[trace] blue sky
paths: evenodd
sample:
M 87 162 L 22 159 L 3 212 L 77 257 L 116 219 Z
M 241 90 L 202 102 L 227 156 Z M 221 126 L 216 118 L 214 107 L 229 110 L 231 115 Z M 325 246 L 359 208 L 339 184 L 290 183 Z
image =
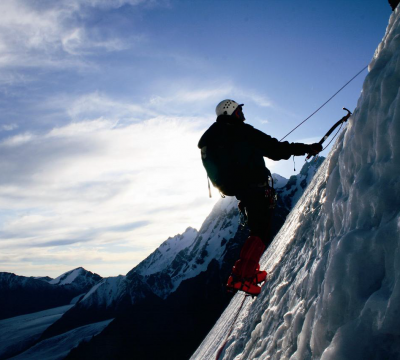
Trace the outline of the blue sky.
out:
M 206 178 L 196 145 L 200 136 L 215 119 L 214 108 L 221 99 L 232 98 L 245 104 L 244 110 L 248 123 L 279 139 L 316 109 L 369 62 L 384 34 L 391 11 L 386 1 L 337 1 L 185 0 L 83 0 L 53 1 L 3 0 L 0 5 L 0 270 L 25 275 L 57 275 L 74 267 L 82 266 L 103 276 L 124 274 L 169 237 L 182 232 L 189 226 L 198 228 L 219 196 L 215 190 L 213 199 L 208 199 Z M 319 140 L 334 122 L 344 115 L 342 106 L 355 109 L 366 71 L 332 101 L 286 140 L 296 142 L 314 142 Z M 293 175 L 293 161 L 267 162 L 272 171 L 287 177 Z M 298 157 L 295 165 L 299 171 L 305 159 Z

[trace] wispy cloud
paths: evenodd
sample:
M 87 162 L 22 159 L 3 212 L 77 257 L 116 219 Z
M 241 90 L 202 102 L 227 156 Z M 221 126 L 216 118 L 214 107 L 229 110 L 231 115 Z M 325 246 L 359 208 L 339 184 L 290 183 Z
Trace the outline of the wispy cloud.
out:
M 143 40 L 143 36 L 133 35 L 126 39 L 110 34 L 102 34 L 82 20 L 86 18 L 89 12 L 94 8 L 105 10 L 112 8 L 118 8 L 124 5 L 136 6 L 145 3 L 141 0 L 132 0 L 106 1 L 94 0 L 86 1 L 76 0 L 38 3 L 25 0 L 5 0 L 0 2 L 0 10 L 2 14 L 2 20 L 0 24 L 0 68 L 35 67 L 88 67 L 86 60 L 80 57 L 98 51 L 119 51 L 129 48 L 136 42 Z
M 196 146 L 201 133 L 198 125 L 205 119 L 179 116 L 164 116 L 154 112 L 154 116 L 140 122 L 124 121 L 130 112 L 145 111 L 145 107 L 114 100 L 94 92 L 75 100 L 64 106 L 74 121 L 43 132 L 14 134 L 0 142 L 0 207 L 4 211 L 0 228 L 0 253 L 9 254 L 17 249 L 43 248 L 56 255 L 66 248 L 78 249 L 83 246 L 104 246 L 122 241 L 127 244 L 133 243 L 148 253 L 167 237 L 183 231 L 188 226 L 199 226 L 215 200 L 204 201 L 207 197 L 205 175 Z M 97 108 L 106 113 L 109 117 L 90 118 Z M 92 113 L 82 104 L 93 105 Z
M 71 55 L 87 55 L 100 50 L 108 51 L 108 52 L 125 50 L 130 48 L 131 44 L 118 38 L 105 40 L 92 38 L 90 36 L 84 28 L 77 28 L 70 30 L 72 31 L 61 38 L 62 49 L 66 52 Z
M 35 137 L 33 134 L 29 133 L 24 133 L 22 134 L 18 134 L 14 136 L 7 138 L 0 143 L 3 147 L 12 147 L 19 146 L 22 144 L 31 142 L 34 138 Z
M 241 87 L 234 83 L 234 81 L 222 81 L 206 84 L 188 85 L 184 83 L 178 83 L 168 90 L 169 94 L 165 96 L 160 95 L 152 97 L 148 105 L 149 107 L 159 111 L 166 108 L 174 113 L 182 108 L 187 109 L 190 104 L 190 109 L 192 113 L 200 112 L 204 113 L 206 109 L 214 109 L 217 103 L 223 99 L 230 98 L 237 101 L 255 105 L 258 107 L 274 107 L 273 101 L 269 99 L 266 95 L 258 93 L 254 90 Z
M 245 91 L 241 90 L 237 90 L 237 95 L 243 99 L 243 101 L 249 101 L 261 107 L 274 107 L 273 101 L 268 97 L 253 90 L 249 90 Z
M 205 87 L 200 87 L 195 88 L 192 86 L 189 87 L 184 84 L 176 84 L 173 88 L 168 90 L 168 96 L 159 95 L 152 97 L 148 103 L 148 107 L 156 111 L 165 113 L 165 109 L 169 112 L 174 113 L 184 110 L 185 112 L 189 108 L 191 113 L 194 114 L 199 111 L 205 112 L 205 109 L 210 107 L 206 105 L 213 105 L 219 100 L 227 97 L 232 94 L 233 86 L 228 84 L 223 86 L 215 84 Z
M 0 127 L 0 131 L 12 131 L 18 128 L 18 125 L 13 123 L 9 123 L 11 124 L 5 124 Z
M 160 113 L 152 110 L 149 106 L 137 104 L 121 100 L 115 100 L 99 92 L 93 92 L 68 101 L 69 100 L 61 98 L 57 100 L 61 106 L 66 103 L 69 104 L 66 108 L 67 113 L 70 118 L 75 120 L 79 120 L 97 117 L 104 117 L 121 121 L 131 121 L 156 116 Z

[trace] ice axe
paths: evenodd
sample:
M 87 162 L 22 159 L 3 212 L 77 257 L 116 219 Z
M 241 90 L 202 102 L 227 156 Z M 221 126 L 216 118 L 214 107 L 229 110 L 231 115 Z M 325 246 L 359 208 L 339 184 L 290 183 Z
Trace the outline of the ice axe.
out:
M 326 140 L 338 126 L 343 124 L 343 123 L 347 121 L 352 114 L 351 111 L 346 108 L 344 108 L 342 109 L 348 112 L 348 113 L 333 125 L 330 129 L 319 142 L 320 145 L 322 145 Z M 306 158 L 306 160 L 308 160 L 313 156 L 312 154 L 308 154 Z

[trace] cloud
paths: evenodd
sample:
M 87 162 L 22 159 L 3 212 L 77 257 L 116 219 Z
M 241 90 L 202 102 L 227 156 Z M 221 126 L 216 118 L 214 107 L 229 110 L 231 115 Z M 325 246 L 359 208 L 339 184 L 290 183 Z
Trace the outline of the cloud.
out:
M 213 84 L 209 86 L 201 88 L 201 86 L 194 88 L 180 84 L 168 90 L 168 96 L 157 95 L 152 97 L 148 103 L 148 108 L 158 112 L 164 113 L 168 110 L 168 113 L 177 114 L 185 112 L 193 114 L 200 113 L 205 113 L 207 109 L 213 109 L 220 100 L 228 96 L 232 93 L 233 86 L 229 85 L 220 85 Z
M 148 106 L 136 104 L 119 100 L 114 100 L 107 96 L 99 92 L 95 92 L 78 97 L 70 102 L 68 99 L 62 98 L 54 101 L 59 102 L 60 105 L 66 103 L 71 104 L 66 107 L 67 115 L 74 120 L 79 120 L 97 117 L 104 117 L 114 119 L 119 122 L 134 121 L 140 119 L 142 120 L 159 114 L 158 112 L 154 111 Z
M 80 241 L 77 239 L 73 239 L 75 240 L 58 240 L 50 241 L 43 243 L 41 243 L 33 246 L 40 247 L 47 247 L 60 246 L 71 245 L 76 243 Z
M 273 101 L 267 96 L 263 94 L 261 94 L 253 90 L 245 89 L 247 90 L 239 89 L 235 92 L 237 94 L 238 98 L 243 99 L 239 102 L 244 102 L 249 101 L 261 107 L 274 107 Z
M 74 0 L 71 1 L 73 7 L 80 8 L 87 6 L 91 7 L 95 7 L 104 9 L 108 9 L 119 8 L 125 5 L 130 5 L 135 6 L 143 3 L 147 0 Z
M 144 36 L 129 36 L 129 41 L 119 38 L 103 39 L 102 36 L 91 34 L 85 29 L 81 27 L 73 29 L 61 38 L 62 49 L 70 55 L 79 56 L 92 54 L 100 51 L 113 52 L 126 50 L 132 47 L 132 45 L 146 40 Z
M 2 141 L 0 147 L 2 154 L 0 161 L 0 206 L 4 214 L 0 236 L 0 247 L 2 251 L 16 247 L 62 247 L 94 242 L 100 244 L 122 241 L 130 241 L 145 248 L 152 249 L 167 237 L 182 231 L 188 226 L 199 226 L 213 203 L 204 201 L 207 195 L 206 180 L 196 145 L 201 133 L 198 125 L 201 119 L 157 115 L 145 121 L 115 126 L 120 123 L 117 117 L 112 120 L 103 118 L 76 121 L 49 130 L 43 133 L 14 135 Z M 124 114 L 137 105 L 119 104 L 103 97 L 106 110 L 113 102 L 117 115 Z M 71 113 L 76 118 L 82 117 L 78 104 Z M 89 99 L 98 99 L 99 95 L 94 94 Z M 192 202 L 200 198 L 195 207 Z
M 9 123 L 11 124 L 5 124 L 0 127 L 0 131 L 12 131 L 18 128 L 18 125 L 13 123 Z
M 140 227 L 149 225 L 151 223 L 147 221 L 138 221 L 140 222 L 135 222 L 131 223 L 123 224 L 116 226 L 112 226 L 108 228 L 101 229 L 102 231 L 119 232 L 124 232 L 136 229 Z
M 122 243 L 118 244 L 113 243 L 112 246 L 102 246 L 90 244 L 90 246 L 77 245 L 50 247 L 41 247 L 19 248 L 12 250 L 2 251 L 0 254 L 1 271 L 6 271 L 13 272 L 19 275 L 32 276 L 42 276 L 47 275 L 54 278 L 67 271 L 77 267 L 77 264 L 86 268 L 103 276 L 114 276 L 120 274 L 125 274 L 146 256 L 149 250 Z
M 118 8 L 124 5 L 136 6 L 145 3 L 141 0 L 134 0 L 102 1 L 98 0 L 84 1 L 79 0 L 34 2 L 26 0 L 2 0 L 0 4 L 0 10 L 2 14 L 2 20 L 0 24 L 0 68 L 40 67 L 47 68 L 89 67 L 88 62 L 80 56 L 100 51 L 120 51 L 131 47 L 134 43 L 142 41 L 144 37 L 132 35 L 127 40 L 114 34 L 101 33 L 96 27 L 89 27 L 87 20 L 92 9 L 97 8 L 104 11 L 109 9 Z M 7 79 L 6 75 L 0 73 L 0 79 Z M 17 76 L 11 80 L 16 81 Z
M 30 133 L 22 133 L 24 134 L 20 134 L 7 138 L 0 143 L 3 147 L 13 147 L 18 146 L 24 143 L 27 143 L 32 141 L 34 137 L 34 135 Z
M 148 107 L 157 111 L 161 111 L 168 108 L 169 113 L 179 113 L 181 109 L 190 109 L 190 113 L 195 114 L 204 114 L 208 109 L 212 109 L 210 113 L 214 114 L 215 107 L 222 99 L 233 99 L 241 103 L 256 105 L 258 107 L 266 107 L 275 108 L 274 102 L 265 95 L 257 92 L 251 89 L 246 89 L 237 85 L 232 81 L 225 80 L 216 82 L 204 84 L 197 83 L 196 87 L 191 84 L 187 84 L 183 82 L 177 82 L 172 86 L 159 86 L 162 88 L 166 88 L 168 95 L 165 96 L 161 95 L 153 96 L 148 103 Z

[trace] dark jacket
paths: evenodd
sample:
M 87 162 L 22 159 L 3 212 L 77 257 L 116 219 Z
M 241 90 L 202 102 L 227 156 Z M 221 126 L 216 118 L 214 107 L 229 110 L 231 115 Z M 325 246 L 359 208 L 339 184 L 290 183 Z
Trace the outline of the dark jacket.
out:
M 242 180 L 242 186 L 247 186 L 256 185 L 265 181 L 270 171 L 266 168 L 263 156 L 275 160 L 288 159 L 293 155 L 303 155 L 309 152 L 309 145 L 298 143 L 281 142 L 247 124 L 233 116 L 226 115 L 222 115 L 217 118 L 215 123 L 205 132 L 198 143 L 198 147 L 202 149 L 203 159 L 208 148 L 217 147 L 227 143 L 234 144 L 240 151 L 240 155 L 247 158 L 241 163 L 245 163 L 245 168 L 240 170 L 240 174 L 245 175 L 245 180 Z

